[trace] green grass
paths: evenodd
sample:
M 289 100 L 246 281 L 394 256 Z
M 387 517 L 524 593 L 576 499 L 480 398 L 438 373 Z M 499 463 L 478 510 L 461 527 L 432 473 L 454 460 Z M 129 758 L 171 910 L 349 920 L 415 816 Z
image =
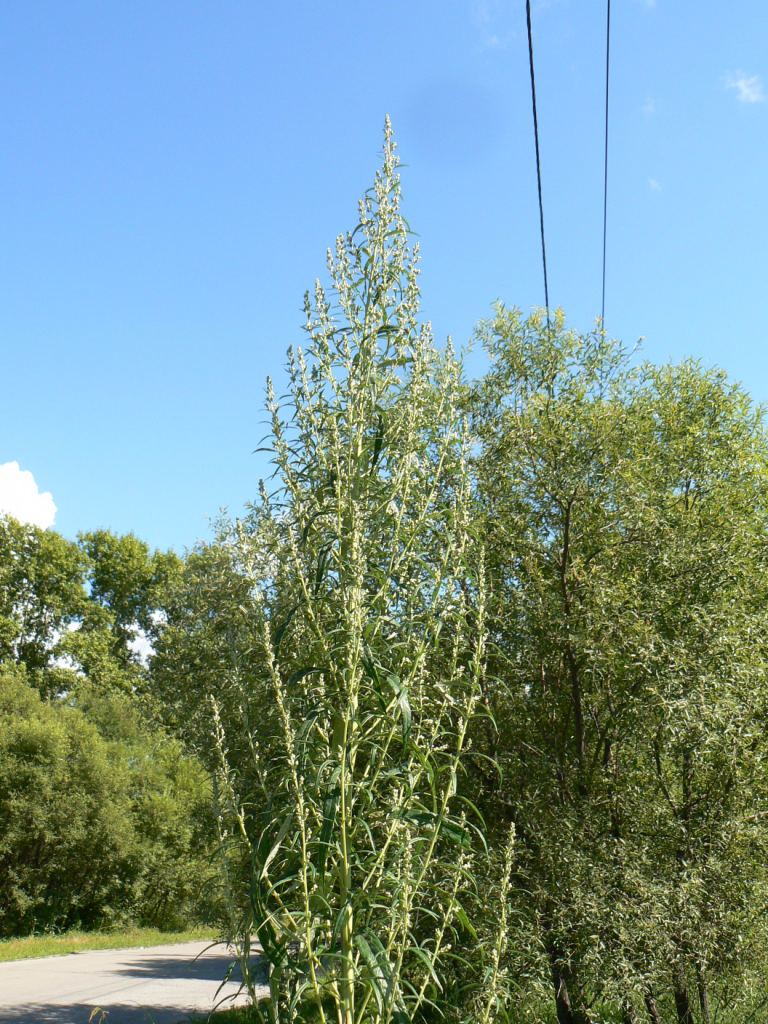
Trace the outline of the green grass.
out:
M 197 928 L 181 932 L 166 932 L 149 928 L 128 928 L 119 931 L 109 932 L 82 932 L 74 931 L 58 935 L 43 935 L 12 939 L 0 940 L 0 962 L 73 953 L 89 950 L 112 949 L 171 944 L 180 942 L 213 938 L 213 930 L 209 928 Z M 235 1017 L 232 1024 L 240 1024 Z M 224 1024 L 230 1023 L 224 1017 Z
M 255 1013 L 251 1008 L 245 1007 L 216 1012 L 209 1016 L 194 1016 L 188 1024 L 207 1024 L 210 1020 L 210 1024 L 254 1024 L 257 1020 Z

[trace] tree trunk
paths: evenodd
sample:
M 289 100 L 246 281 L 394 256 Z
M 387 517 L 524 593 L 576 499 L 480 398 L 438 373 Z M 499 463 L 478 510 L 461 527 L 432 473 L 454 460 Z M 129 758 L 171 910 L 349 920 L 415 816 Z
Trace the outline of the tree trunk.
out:
M 551 976 L 554 989 L 557 1019 L 558 1024 L 575 1024 L 566 978 L 557 961 L 558 959 L 554 953 L 550 951 Z
M 592 1024 L 592 1020 L 587 1010 L 573 1005 L 568 985 L 569 980 L 572 980 L 571 972 L 561 964 L 561 959 L 556 952 L 550 949 L 549 955 L 551 970 L 551 975 L 554 989 L 556 1010 L 558 1024 Z
M 701 964 L 697 962 L 696 967 L 696 973 L 697 985 L 702 1024 L 711 1024 L 711 1015 L 708 992 L 708 988 L 705 976 Z
M 678 1020 L 678 1024 L 695 1024 L 695 1020 L 692 1011 L 688 994 L 685 972 L 682 966 L 675 967 L 673 978 L 673 985 L 674 997 Z
M 655 998 L 652 992 L 648 991 L 645 995 L 644 1000 L 651 1024 L 661 1024 L 661 1020 Z

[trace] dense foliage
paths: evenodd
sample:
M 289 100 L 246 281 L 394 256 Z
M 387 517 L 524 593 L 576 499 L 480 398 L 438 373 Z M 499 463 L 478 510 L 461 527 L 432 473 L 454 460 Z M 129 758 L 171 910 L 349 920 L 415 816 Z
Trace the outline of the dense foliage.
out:
M 74 927 L 91 928 L 113 926 L 127 921 L 173 929 L 212 913 L 215 899 L 214 876 L 206 854 L 211 845 L 210 783 L 201 767 L 181 752 L 178 742 L 148 731 L 123 695 L 98 696 L 84 684 L 76 697 L 48 703 L 26 681 L 24 671 L 5 669 L 0 676 L 0 934 L 6 936 Z M 200 897 L 207 882 L 209 894 Z
M 490 822 L 515 821 L 519 835 L 516 881 L 521 927 L 516 956 L 527 977 L 551 973 L 560 1021 L 591 1020 L 593 1006 L 620 1005 L 627 1020 L 641 1012 L 667 1019 L 664 993 L 671 991 L 679 1020 L 709 1019 L 713 980 L 726 1004 L 748 994 L 750 968 L 762 962 L 764 874 L 766 775 L 766 555 L 768 445 L 760 416 L 740 388 L 694 364 L 631 367 L 624 351 L 601 334 L 580 338 L 557 321 L 554 331 L 501 308 L 483 331 L 493 363 L 473 406 L 482 446 L 478 464 L 478 492 L 491 577 L 495 683 L 488 697 L 498 728 L 490 752 L 505 782 L 484 805 Z
M 68 540 L 0 519 L 0 926 L 6 933 L 128 918 L 160 925 L 216 915 L 240 948 L 248 985 L 248 954 L 255 935 L 268 963 L 270 995 L 256 1012 L 268 1024 L 545 1023 L 563 1024 L 745 1024 L 765 1017 L 768 872 L 768 621 L 768 439 L 760 410 L 724 374 L 697 365 L 649 366 L 598 330 L 585 336 L 568 329 L 561 315 L 525 317 L 501 305 L 477 333 L 489 356 L 486 375 L 470 384 L 451 348 L 439 349 L 419 316 L 418 256 L 401 215 L 396 152 L 387 127 L 383 166 L 360 205 L 358 224 L 328 255 L 329 284 L 306 298 L 306 346 L 290 353 L 287 387 L 267 392 L 274 476 L 240 520 L 222 523 L 215 541 L 178 558 L 103 532 Z
M 176 557 L 151 553 L 138 539 L 100 532 L 82 536 L 77 543 L 6 518 L 0 520 L 0 636 L 0 937 L 76 927 L 97 928 L 132 922 L 171 929 L 216 917 L 217 874 L 210 861 L 216 845 L 210 778 L 200 763 L 159 726 L 145 661 L 136 640 L 149 645 L 161 622 L 162 592 L 179 566 Z
M 768 443 L 760 414 L 724 375 L 693 363 L 662 367 L 641 364 L 599 330 L 588 336 L 500 307 L 478 333 L 490 360 L 484 379 L 463 388 L 450 354 L 441 356 L 418 319 L 416 267 L 399 214 L 396 163 L 388 135 L 383 168 L 360 209 L 360 223 L 329 255 L 330 293 L 318 286 L 306 305 L 308 345 L 290 356 L 290 389 L 280 402 L 270 397 L 276 487 L 226 539 L 245 600 L 223 617 L 233 644 L 219 729 L 226 828 L 241 842 L 248 883 L 239 900 L 242 938 L 257 932 L 272 968 L 273 996 L 261 1011 L 269 1021 L 538 1020 L 553 1016 L 562 1024 L 614 1021 L 739 1021 L 759 1012 L 765 964 L 766 639 L 765 582 Z

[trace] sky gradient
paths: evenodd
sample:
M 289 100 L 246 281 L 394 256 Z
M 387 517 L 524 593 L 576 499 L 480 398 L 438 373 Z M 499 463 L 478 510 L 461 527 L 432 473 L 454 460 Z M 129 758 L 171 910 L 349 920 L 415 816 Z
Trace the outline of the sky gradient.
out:
M 332 4 L 230 0 L 224 3 L 9 0 L 0 11 L 0 108 L 5 144 L 0 168 L 3 226 L 0 248 L 0 335 L 4 368 L 0 422 L 0 464 L 15 462 L 57 506 L 56 528 L 68 535 L 99 527 L 135 532 L 154 546 L 184 548 L 209 534 L 208 521 L 224 506 L 235 515 L 256 492 L 265 457 L 253 454 L 262 436 L 264 380 L 269 373 L 280 383 L 287 345 L 301 342 L 302 294 L 324 270 L 324 249 L 355 221 L 357 197 L 369 186 L 378 160 L 385 112 L 391 114 L 403 162 L 404 211 L 422 243 L 424 317 L 462 346 L 497 298 L 526 310 L 543 303 L 523 0 L 337 0 Z M 758 0 L 727 6 L 680 0 L 613 0 L 607 329 L 654 360 L 694 356 L 723 366 L 761 401 L 768 400 L 768 356 L 764 310 L 768 257 L 768 16 Z M 579 328 L 590 329 L 600 305 L 604 3 L 599 0 L 548 0 L 533 7 L 551 301 Z

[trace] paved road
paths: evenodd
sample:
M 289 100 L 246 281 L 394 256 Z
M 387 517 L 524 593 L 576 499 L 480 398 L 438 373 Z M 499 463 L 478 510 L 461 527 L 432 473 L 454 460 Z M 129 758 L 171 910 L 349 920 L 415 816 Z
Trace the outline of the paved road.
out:
M 247 1001 L 239 989 L 239 972 L 216 994 L 233 959 L 222 945 L 206 950 L 207 943 L 195 942 L 164 946 L 128 949 L 117 951 L 95 951 L 0 964 L 0 1022 L 18 1024 L 86 1024 L 94 1006 L 109 1012 L 104 1024 L 176 1024 L 187 1019 L 191 1012 L 208 1013 L 221 998 L 227 998 L 221 1009 Z

